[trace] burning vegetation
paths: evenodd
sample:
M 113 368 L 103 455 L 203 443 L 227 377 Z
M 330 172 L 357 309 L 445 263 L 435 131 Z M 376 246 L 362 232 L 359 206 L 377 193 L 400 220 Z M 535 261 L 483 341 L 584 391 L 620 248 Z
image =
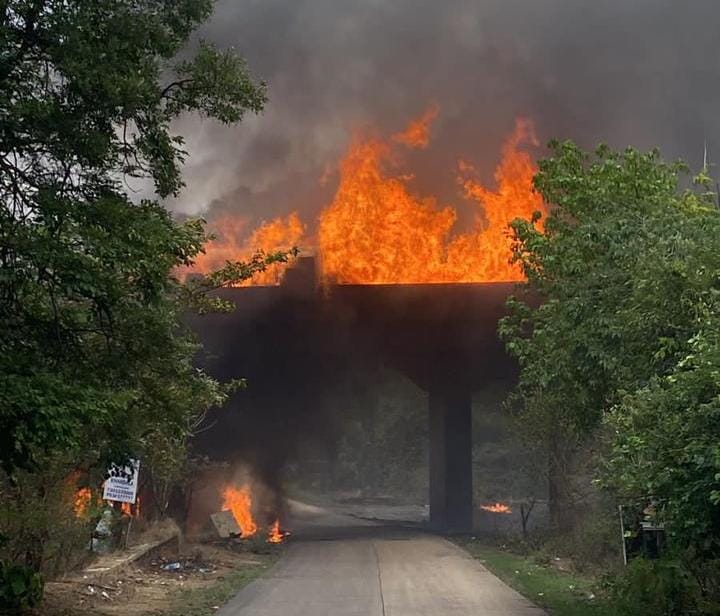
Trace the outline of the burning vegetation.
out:
M 88 517 L 91 513 L 91 506 L 104 503 L 109 506 L 113 506 L 113 501 L 103 501 L 100 496 L 99 492 L 94 494 L 92 489 L 88 487 L 81 487 L 75 491 L 73 498 L 73 510 L 75 517 L 79 519 Z M 128 517 L 136 517 L 140 515 L 141 501 L 139 495 L 134 505 L 126 502 L 118 502 L 117 505 L 121 514 Z
M 481 183 L 472 164 L 462 160 L 458 163 L 457 178 L 464 197 L 475 204 L 474 219 L 468 231 L 457 230 L 459 213 L 453 206 L 441 204 L 434 196 L 417 195 L 410 187 L 412 176 L 402 170 L 402 148 L 421 149 L 428 148 L 432 123 L 441 111 L 433 104 L 421 117 L 410 122 L 406 129 L 386 140 L 357 134 L 339 166 L 339 183 L 333 200 L 320 214 L 316 236 L 313 241 L 297 212 L 268 222 L 248 234 L 247 221 L 238 216 L 224 215 L 210 222 L 215 237 L 190 271 L 206 273 L 233 260 L 246 260 L 258 251 L 270 252 L 298 246 L 311 247 L 318 254 L 322 281 L 340 284 L 466 283 L 513 281 L 522 280 L 523 274 L 518 265 L 510 263 L 511 240 L 508 225 L 515 218 L 529 219 L 537 212 L 544 213 L 543 200 L 532 190 L 532 179 L 537 169 L 523 146 L 538 144 L 532 123 L 526 119 L 517 119 L 514 131 L 502 148 L 502 158 L 495 171 L 496 188 L 490 189 Z M 257 285 L 279 284 L 285 265 L 276 265 L 246 283 Z
M 74 509 L 75 517 L 81 518 L 86 516 L 92 499 L 92 492 L 89 488 L 85 487 L 77 490 L 75 494 L 73 507 Z

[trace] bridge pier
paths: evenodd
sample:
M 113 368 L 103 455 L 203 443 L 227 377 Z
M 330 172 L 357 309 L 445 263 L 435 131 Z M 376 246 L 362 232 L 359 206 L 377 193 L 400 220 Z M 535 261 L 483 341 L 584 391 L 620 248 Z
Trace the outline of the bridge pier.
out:
M 451 386 L 431 388 L 429 392 L 429 432 L 430 438 L 429 457 L 430 525 L 435 529 L 463 532 L 472 530 L 473 523 L 472 454 L 472 396 L 469 389 L 457 389 Z

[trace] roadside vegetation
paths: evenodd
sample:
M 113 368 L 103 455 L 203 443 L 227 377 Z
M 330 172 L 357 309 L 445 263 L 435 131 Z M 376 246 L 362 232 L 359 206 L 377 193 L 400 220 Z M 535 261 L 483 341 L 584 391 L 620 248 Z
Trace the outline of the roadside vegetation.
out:
M 30 608 L 41 599 L 44 575 L 55 575 L 78 563 L 99 515 L 90 499 L 77 515 L 77 490 L 98 485 L 110 463 L 140 457 L 156 491 L 151 517 L 165 515 L 172 486 L 181 479 L 186 463 L 186 444 L 210 407 L 220 405 L 240 383 L 219 383 L 192 365 L 197 343 L 180 319 L 185 311 L 229 310 L 233 307 L 208 296 L 208 291 L 242 281 L 274 261 L 288 259 L 288 253 L 259 255 L 248 263 L 231 263 L 202 281 L 182 283 L 176 270 L 191 263 L 208 239 L 202 220 L 176 221 L 159 201 L 182 191 L 183 139 L 171 129 L 174 119 L 192 113 L 227 124 L 239 122 L 246 113 L 260 113 L 266 100 L 265 84 L 254 79 L 241 57 L 208 44 L 189 41 L 194 30 L 211 15 L 212 0 L 64 2 L 52 0 L 12 0 L 3 4 L 0 44 L 0 430 L 0 610 Z
M 182 546 L 172 542 L 130 563 L 118 564 L 113 554 L 95 563 L 93 568 L 74 571 L 61 579 L 47 581 L 43 603 L 30 613 L 45 616 L 111 616 L 116 613 L 125 616 L 203 616 L 214 613 L 235 593 L 272 567 L 282 552 L 284 546 L 274 546 L 270 549 L 254 550 L 253 546 L 223 543 L 213 544 L 184 542 Z
M 517 428 L 547 482 L 552 529 L 558 537 L 569 537 L 577 526 L 623 507 L 626 515 L 660 529 L 666 540 L 655 560 L 645 549 L 609 582 L 617 614 L 716 614 L 720 609 L 720 472 L 718 455 L 720 400 L 720 209 L 707 168 L 693 178 L 683 163 L 665 163 L 657 152 L 615 151 L 605 147 L 586 153 L 570 142 L 551 144 L 552 156 L 542 162 L 534 185 L 551 208 L 546 220 L 514 222 L 514 257 L 523 267 L 529 283 L 510 304 L 511 314 L 501 323 L 500 332 L 521 367 L 519 383 L 507 405 Z M 595 497 L 578 499 L 577 485 L 591 478 L 595 481 Z M 638 523 L 626 529 L 630 540 L 639 536 Z M 610 500 L 610 509 L 596 506 Z
M 274 558 L 269 556 L 265 558 L 270 562 L 260 565 L 244 566 L 224 576 L 224 578 L 207 587 L 183 591 L 172 600 L 174 606 L 164 612 L 162 616 L 209 616 L 217 612 L 218 607 L 222 606 L 235 595 L 238 591 L 265 572 L 272 565 Z
M 560 558 L 541 555 L 522 555 L 505 548 L 498 547 L 476 539 L 468 539 L 457 542 L 482 563 L 485 567 L 534 603 L 549 610 L 554 616 L 612 616 L 616 613 L 594 577 L 575 573 L 563 568 Z

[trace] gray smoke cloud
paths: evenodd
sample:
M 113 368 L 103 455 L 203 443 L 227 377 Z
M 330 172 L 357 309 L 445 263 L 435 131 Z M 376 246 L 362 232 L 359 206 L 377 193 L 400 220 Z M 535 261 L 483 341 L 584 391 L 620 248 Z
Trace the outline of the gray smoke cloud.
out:
M 265 112 L 231 128 L 187 118 L 176 127 L 186 136 L 190 156 L 185 171 L 187 190 L 168 206 L 179 213 L 210 214 L 229 209 L 257 221 L 299 210 L 311 228 L 321 208 L 331 200 L 336 181 L 319 182 L 333 170 L 355 128 L 366 126 L 393 133 L 435 101 L 441 108 L 429 150 L 411 154 L 417 191 L 431 191 L 446 202 L 461 203 L 455 173 L 457 158 L 472 161 L 490 179 L 503 140 L 512 130 L 517 115 L 534 119 L 541 142 L 553 137 L 574 139 L 587 148 L 603 141 L 613 146 L 660 147 L 666 158 L 685 157 L 694 167 L 701 165 L 704 140 L 720 155 L 720 5 L 714 0 L 227 0 L 219 2 L 213 18 L 198 35 L 223 47 L 234 47 L 247 59 L 254 74 L 268 82 L 270 101 Z

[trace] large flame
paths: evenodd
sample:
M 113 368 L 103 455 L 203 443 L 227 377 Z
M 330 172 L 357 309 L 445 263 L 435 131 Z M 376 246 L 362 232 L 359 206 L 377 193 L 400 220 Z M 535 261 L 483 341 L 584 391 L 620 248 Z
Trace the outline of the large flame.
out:
M 531 189 L 536 168 L 530 156 L 522 147 L 537 144 L 532 123 L 526 119 L 517 119 L 515 129 L 502 148 L 502 157 L 495 171 L 496 188 L 491 189 L 480 183 L 472 165 L 464 161 L 459 162 L 459 182 L 464 196 L 476 204 L 474 222 L 470 230 L 456 230 L 457 212 L 453 207 L 440 205 L 435 197 L 415 194 L 409 186 L 410 176 L 398 170 L 401 164 L 400 146 L 422 149 L 429 145 L 431 125 L 441 110 L 433 104 L 427 111 L 389 139 L 356 136 L 339 167 L 339 184 L 333 200 L 320 214 L 315 250 L 319 258 L 321 278 L 326 282 L 343 284 L 465 283 L 516 281 L 524 279 L 520 267 L 510 262 L 512 241 L 508 225 L 515 218 L 531 219 L 535 212 L 546 213 L 542 198 Z M 308 243 L 304 225 L 296 212 L 286 217 L 273 220 L 248 233 L 246 221 L 230 215 L 217 218 L 209 225 L 218 237 L 207 245 L 206 254 L 199 256 L 192 271 L 206 273 L 230 261 L 247 259 L 259 250 L 270 251 L 285 249 Z M 285 267 L 278 264 L 246 284 L 279 284 Z
M 451 234 L 458 214 L 452 207 L 440 207 L 434 197 L 422 197 L 411 193 L 405 176 L 388 174 L 384 168 L 396 161 L 390 144 L 375 140 L 355 140 L 341 166 L 339 188 L 331 205 L 320 214 L 319 247 L 323 277 L 336 283 L 355 284 L 466 282 L 490 282 L 523 280 L 519 266 L 510 263 L 511 241 L 508 225 L 515 218 L 531 218 L 535 212 L 544 210 L 541 197 L 532 191 L 532 179 L 536 170 L 528 153 L 520 149 L 521 144 L 536 143 L 532 126 L 528 120 L 518 120 L 513 134 L 504 146 L 502 160 L 494 173 L 498 188 L 490 190 L 471 177 L 472 167 L 466 163 L 460 164 L 461 180 L 465 195 L 478 203 L 474 226 L 468 233 Z
M 509 263 L 511 240 L 508 224 L 515 219 L 531 219 L 536 212 L 545 213 L 545 208 L 541 196 L 532 190 L 532 182 L 537 169 L 528 153 L 519 149 L 522 144 L 538 145 L 533 123 L 526 119 L 517 119 L 514 132 L 503 146 L 501 162 L 496 169 L 494 175 L 497 185 L 496 190 L 489 190 L 472 177 L 473 167 L 462 160 L 459 166 L 462 175 L 460 179 L 467 197 L 475 200 L 481 207 L 483 217 L 477 216 L 475 232 L 459 237 L 449 245 L 448 260 L 464 282 L 473 277 L 477 281 L 516 281 L 524 278 L 519 265 Z M 468 255 L 473 255 L 471 261 L 467 262 Z M 463 262 L 470 267 L 463 268 Z
M 225 215 L 214 219 L 208 227 L 215 237 L 206 245 L 204 254 L 198 255 L 192 268 L 185 272 L 208 273 L 223 266 L 229 261 L 239 261 L 248 260 L 259 251 L 267 253 L 287 250 L 302 245 L 305 231 L 304 226 L 297 213 L 293 212 L 286 217 L 279 217 L 264 223 L 248 235 L 247 220 L 229 215 Z M 286 268 L 286 264 L 273 264 L 263 272 L 259 272 L 250 280 L 244 282 L 239 286 L 262 285 L 275 285 L 279 283 Z
M 222 510 L 232 511 L 231 512 L 241 530 L 241 537 L 246 538 L 257 534 L 258 527 L 253 517 L 252 506 L 253 506 L 250 488 L 246 486 L 239 488 L 232 486 L 227 486 L 223 492 L 223 499 Z
M 439 208 L 433 198 L 419 198 L 409 193 L 405 178 L 388 176 L 383 171 L 383 163 L 391 161 L 393 153 L 389 144 L 375 140 L 356 140 L 341 164 L 339 185 L 333 203 L 321 213 L 318 240 L 323 279 L 342 284 L 392 283 L 437 281 L 443 275 L 439 268 L 443 260 L 446 239 L 457 215 L 451 208 Z

